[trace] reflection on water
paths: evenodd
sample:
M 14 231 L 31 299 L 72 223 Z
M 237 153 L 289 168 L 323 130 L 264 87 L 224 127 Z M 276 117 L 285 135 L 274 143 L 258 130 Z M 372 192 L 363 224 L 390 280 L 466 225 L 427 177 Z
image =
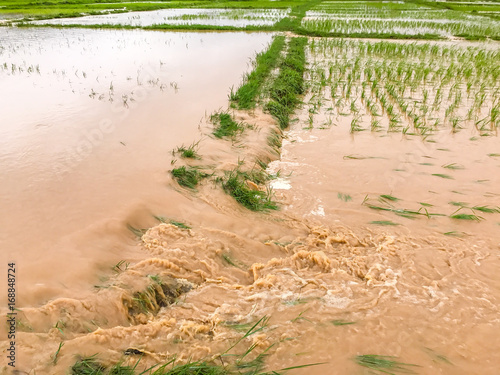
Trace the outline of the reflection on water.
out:
M 160 9 L 162 10 L 97 15 L 74 18 L 58 19 L 36 21 L 33 23 L 43 24 L 66 25 L 73 25 L 77 24 L 86 25 L 108 24 L 113 25 L 146 26 L 161 24 L 171 24 L 175 25 L 184 24 L 193 24 L 242 27 L 248 26 L 271 25 L 285 17 L 288 11 L 282 10 L 255 9 L 251 10 L 237 9 L 233 10 L 215 9 Z

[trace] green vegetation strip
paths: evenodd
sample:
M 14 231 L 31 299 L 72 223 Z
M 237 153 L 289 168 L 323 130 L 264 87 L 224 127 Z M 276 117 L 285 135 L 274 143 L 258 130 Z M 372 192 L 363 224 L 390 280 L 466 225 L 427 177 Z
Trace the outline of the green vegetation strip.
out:
M 270 73 L 276 66 L 278 58 L 285 45 L 285 36 L 276 36 L 268 50 L 257 55 L 255 63 L 255 69 L 247 76 L 246 83 L 241 86 L 235 93 L 231 93 L 231 100 L 241 109 L 249 109 L 255 107 L 255 101 L 256 97 L 260 91 L 262 85 Z
M 223 189 L 239 203 L 250 210 L 255 211 L 276 210 L 278 207 L 276 203 L 272 200 L 272 191 L 268 189 L 267 191 L 256 190 L 250 187 L 248 181 L 252 182 L 254 184 L 259 184 L 263 182 L 260 174 L 257 175 L 241 171 L 238 168 L 227 173 L 225 177 L 222 180 Z
M 287 55 L 280 67 L 280 73 L 274 82 L 270 92 L 270 100 L 266 107 L 271 114 L 278 119 L 281 128 L 284 129 L 289 126 L 290 116 L 293 112 L 295 108 L 300 101 L 298 96 L 304 93 L 304 81 L 303 77 L 305 62 L 305 47 L 307 43 L 307 38 L 301 37 L 299 38 L 292 38 L 289 43 Z

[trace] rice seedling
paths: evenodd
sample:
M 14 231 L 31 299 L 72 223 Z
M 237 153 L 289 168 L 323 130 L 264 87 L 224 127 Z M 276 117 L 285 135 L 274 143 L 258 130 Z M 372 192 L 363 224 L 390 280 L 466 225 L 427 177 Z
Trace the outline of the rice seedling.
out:
M 99 375 L 104 374 L 105 367 L 97 361 L 97 353 L 92 356 L 88 357 L 79 359 L 71 368 L 71 375 Z
M 147 230 L 148 229 L 142 229 L 136 228 L 129 224 L 127 224 L 127 229 L 128 229 L 135 235 L 140 239 L 144 234 Z
M 57 364 L 58 356 L 60 352 L 60 351 L 64 345 L 64 342 L 60 342 L 58 348 L 52 357 L 52 361 L 53 365 L 55 365 Z
M 466 220 L 479 221 L 483 220 L 483 218 L 474 214 L 454 214 L 449 216 L 451 217 L 449 218 L 461 220 Z
M 340 193 L 339 191 L 338 195 L 338 199 L 343 200 L 345 202 L 352 201 L 352 197 L 348 194 Z
M 391 356 L 385 356 L 369 354 L 370 355 L 359 355 L 354 358 L 355 362 L 359 365 L 370 369 L 380 373 L 391 374 L 404 373 L 409 374 L 413 374 L 415 373 L 412 368 L 416 367 L 420 367 L 419 365 L 406 363 L 397 361 L 397 357 Z
M 436 174 L 432 174 L 432 176 L 441 177 L 439 178 L 448 179 L 455 179 L 451 176 L 446 174 L 434 173 Z
M 177 147 L 177 149 L 173 151 L 173 154 L 179 154 L 181 158 L 200 159 L 202 159 L 201 158 L 196 149 L 197 149 L 199 142 L 196 142 L 187 147 L 183 145 L 179 147 Z
M 285 36 L 276 36 L 269 48 L 266 52 L 257 55 L 255 62 L 255 69 L 246 77 L 246 81 L 235 93 L 231 92 L 230 96 L 230 100 L 236 103 L 239 108 L 244 109 L 254 108 L 255 104 L 255 100 L 265 80 L 276 65 L 281 52 L 285 45 Z
M 245 128 L 244 124 L 235 122 L 232 118 L 230 114 L 226 112 L 219 112 L 211 115 L 210 120 L 215 126 L 212 134 L 218 138 L 229 137 L 233 137 L 243 132 Z
M 334 326 L 338 326 L 351 325 L 357 323 L 353 321 L 339 320 L 332 320 L 331 322 Z
M 232 196 L 236 201 L 245 207 L 253 211 L 257 211 L 274 210 L 279 209 L 277 205 L 272 199 L 272 192 L 269 188 L 265 191 L 251 189 L 246 182 L 249 178 L 249 175 L 237 169 L 227 172 L 225 177 L 222 180 L 222 186 L 225 192 Z
M 302 311 L 299 315 L 291 320 L 292 323 L 303 320 L 304 321 L 306 321 L 312 323 L 312 321 L 304 317 L 303 314 L 307 312 L 310 309 L 305 309 L 307 310 Z
M 440 362 L 452 365 L 452 362 L 445 356 L 437 353 L 433 350 L 429 348 L 425 347 L 423 350 L 431 357 L 434 362 Z
M 442 165 L 442 167 L 447 169 L 456 170 L 464 169 L 466 168 L 462 165 L 455 163 L 452 163 L 448 164 Z
M 399 201 L 400 199 L 395 197 L 391 195 L 389 195 L 383 194 L 385 195 L 380 195 L 380 198 L 390 201 L 395 202 Z
M 171 219 L 166 218 L 162 216 L 158 216 L 154 215 L 152 216 L 161 223 L 171 224 L 181 229 L 182 229 L 188 230 L 192 228 L 188 225 L 184 223 Z
M 372 224 L 384 226 L 397 226 L 401 224 L 399 224 L 391 221 L 387 221 L 384 220 L 380 221 L 371 221 L 370 224 Z
M 304 90 L 303 76 L 305 61 L 305 46 L 307 43 L 307 38 L 292 38 L 289 43 L 287 55 L 280 66 L 280 71 L 271 88 L 270 93 L 270 100 L 266 106 L 266 108 L 273 116 L 277 118 L 281 128 L 284 129 L 289 126 L 289 117 L 293 112 L 296 106 L 299 102 L 298 95 L 303 94 Z
M 176 179 L 179 185 L 186 187 L 190 189 L 195 189 L 199 182 L 203 179 L 209 176 L 209 174 L 200 171 L 199 167 L 184 166 L 173 169 L 171 172 L 172 176 Z
M 475 206 L 471 208 L 474 211 L 478 211 L 486 213 L 500 213 L 500 208 L 493 208 L 486 206 Z
M 112 267 L 112 270 L 117 273 L 123 272 L 123 271 L 127 270 L 130 264 L 131 263 L 124 261 L 126 260 L 122 260 L 120 261 Z M 143 233 L 141 231 L 141 238 Z

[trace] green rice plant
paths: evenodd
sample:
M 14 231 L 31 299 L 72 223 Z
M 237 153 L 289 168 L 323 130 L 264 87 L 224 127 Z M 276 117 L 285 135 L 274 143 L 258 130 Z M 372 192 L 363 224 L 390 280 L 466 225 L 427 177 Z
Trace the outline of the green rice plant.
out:
M 396 226 L 400 225 L 400 224 L 390 221 L 380 221 L 376 220 L 378 221 L 371 221 L 370 223 L 372 224 L 384 226 Z
M 307 38 L 292 38 L 289 43 L 287 55 L 280 66 L 280 71 L 271 88 L 270 93 L 270 101 L 265 107 L 273 116 L 277 118 L 281 128 L 284 129 L 289 126 L 289 118 L 299 101 L 298 96 L 304 93 L 304 87 L 303 76 L 305 61 L 305 47 L 307 43 Z
M 400 200 L 400 199 L 391 195 L 382 194 L 384 195 L 380 195 L 381 198 L 386 200 L 396 202 Z
M 462 232 L 452 231 L 447 232 L 443 233 L 444 235 L 452 237 L 463 237 L 464 235 L 464 233 Z
M 248 174 L 240 171 L 238 167 L 234 170 L 227 172 L 225 177 L 222 180 L 222 184 L 224 191 L 230 195 L 239 203 L 245 207 L 253 211 L 257 211 L 274 210 L 278 209 L 277 203 L 272 200 L 272 192 L 269 188 L 265 191 L 251 189 L 246 182 L 249 178 Z
M 411 364 L 397 361 L 397 357 L 391 356 L 385 356 L 369 354 L 370 355 L 359 355 L 354 358 L 355 362 L 359 365 L 379 373 L 390 374 L 404 373 L 409 374 L 416 374 L 412 369 L 414 367 L 421 367 L 415 364 Z
M 345 202 L 352 201 L 352 197 L 348 194 L 340 193 L 339 191 L 338 195 L 338 199 L 343 200 Z
M 210 120 L 215 126 L 212 134 L 218 138 L 229 137 L 233 137 L 243 132 L 245 128 L 244 124 L 235 122 L 232 118 L 230 114 L 226 112 L 219 112 L 211 115 Z
M 432 174 L 432 176 L 436 176 L 444 179 L 455 179 L 452 176 L 444 174 L 434 173 L 436 174 Z
M 464 169 L 464 166 L 456 163 L 452 163 L 448 164 L 442 165 L 442 167 L 447 169 L 456 170 Z
M 128 229 L 135 235 L 140 239 L 144 234 L 145 232 L 146 234 L 147 229 L 142 229 L 136 228 L 129 224 L 127 224 L 127 229 Z
M 486 206 L 475 206 L 471 208 L 474 211 L 478 211 L 486 213 L 500 213 L 500 208 L 493 208 Z
M 197 149 L 199 142 L 196 142 L 187 147 L 183 145 L 174 150 L 173 154 L 180 154 L 181 158 L 200 159 L 202 159 L 201 158 L 196 149 Z
M 176 220 L 166 218 L 162 216 L 159 216 L 153 215 L 154 218 L 160 222 L 163 223 L 171 224 L 181 229 L 185 229 L 187 230 L 192 228 L 188 225 L 184 223 L 176 221 Z
M 199 182 L 204 178 L 208 177 L 209 174 L 200 171 L 199 167 L 184 166 L 173 169 L 171 172 L 172 176 L 176 179 L 179 185 L 186 187 L 190 189 L 195 189 Z
M 257 55 L 255 61 L 255 69 L 246 77 L 246 81 L 235 93 L 231 93 L 230 98 L 233 102 L 237 103 L 237 106 L 242 109 L 247 109 L 255 107 L 255 99 L 259 93 L 264 82 L 273 68 L 277 65 L 277 61 L 285 45 L 285 36 L 276 36 L 269 48 L 266 52 Z
M 112 270 L 117 273 L 123 272 L 123 271 L 127 270 L 130 264 L 131 263 L 124 261 L 126 260 L 122 260 L 120 261 L 112 267 Z M 143 233 L 141 230 L 141 238 Z
M 60 352 L 60 351 L 64 345 L 64 342 L 60 342 L 58 348 L 55 353 L 52 357 L 52 361 L 53 365 L 55 365 L 57 364 L 58 356 Z
M 89 357 L 79 359 L 71 368 L 71 375 L 104 375 L 105 367 L 97 361 L 97 354 Z
M 483 219 L 483 218 L 474 214 L 453 214 L 455 215 L 450 215 L 450 218 L 454 219 L 463 220 L 479 221 Z
M 338 326 L 351 325 L 357 323 L 353 321 L 339 320 L 332 320 L 331 322 L 334 326 Z

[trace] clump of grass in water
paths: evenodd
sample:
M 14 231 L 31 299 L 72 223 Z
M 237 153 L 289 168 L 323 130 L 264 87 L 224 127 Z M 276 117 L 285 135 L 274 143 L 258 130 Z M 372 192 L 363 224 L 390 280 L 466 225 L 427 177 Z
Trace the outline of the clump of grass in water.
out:
M 240 171 L 238 168 L 229 172 L 228 172 L 222 182 L 223 189 L 239 203 L 245 207 L 253 211 L 276 210 L 278 207 L 276 203 L 272 200 L 272 193 L 270 189 L 266 191 L 254 190 L 249 187 L 246 182 L 249 180 L 249 175 Z
M 236 103 L 240 109 L 249 109 L 255 107 L 255 99 L 258 94 L 263 83 L 273 68 L 276 66 L 277 60 L 285 44 L 285 36 L 276 36 L 268 50 L 265 52 L 257 55 L 255 63 L 255 68 L 247 77 L 246 83 L 241 86 L 235 93 L 231 92 L 230 100 Z
M 198 167 L 190 167 L 183 166 L 173 169 L 171 172 L 173 176 L 181 186 L 184 186 L 191 189 L 195 189 L 201 179 L 208 177 L 209 175 L 205 173 L 200 171 Z
M 280 72 L 273 84 L 270 91 L 270 101 L 265 108 L 278 120 L 281 128 L 284 129 L 289 126 L 290 117 L 299 101 L 298 96 L 304 93 L 304 83 L 303 76 L 305 61 L 305 47 L 307 43 L 307 38 L 292 38 L 289 44 L 288 52 L 280 67 Z
M 210 116 L 210 120 L 215 126 L 213 133 L 214 136 L 218 138 L 229 137 L 233 137 L 239 133 L 242 133 L 244 129 L 244 125 L 242 123 L 238 123 L 234 121 L 229 113 L 225 112 L 218 112 L 220 113 L 215 113 Z
M 104 374 L 105 367 L 97 361 L 97 353 L 95 355 L 78 360 L 71 368 L 71 375 L 99 375 Z
M 419 367 L 418 365 L 412 364 L 396 361 L 397 357 L 391 356 L 387 356 L 375 355 L 369 354 L 371 355 L 359 355 L 355 357 L 355 362 L 359 365 L 381 373 L 390 374 L 402 373 L 411 374 L 415 374 L 415 372 L 410 368 L 415 367 Z
M 181 158 L 201 159 L 201 157 L 196 150 L 198 145 L 198 143 L 199 142 L 191 144 L 188 148 L 183 145 L 177 148 L 173 153 L 176 154 L 180 154 Z

